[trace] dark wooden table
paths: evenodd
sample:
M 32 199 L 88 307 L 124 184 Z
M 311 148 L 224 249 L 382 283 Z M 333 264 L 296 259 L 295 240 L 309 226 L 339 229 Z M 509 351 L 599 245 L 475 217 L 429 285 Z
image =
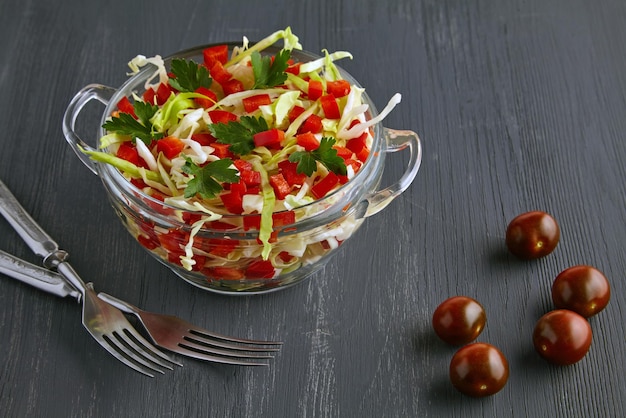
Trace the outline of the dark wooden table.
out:
M 81 327 L 79 306 L 72 300 L 54 297 L 2 276 L 0 288 L 0 415 L 44 417 L 433 417 L 446 416 L 527 417 L 618 417 L 626 415 L 624 296 L 626 218 L 626 3 L 622 0 L 490 0 L 244 1 L 36 1 L 2 0 L 0 8 L 0 177 L 45 229 L 71 254 L 74 267 L 100 290 L 116 295 L 148 310 L 173 314 L 224 334 L 284 340 L 284 348 L 268 368 L 238 368 L 183 359 L 184 367 L 152 380 L 135 373 L 108 355 Z M 227 297 L 201 291 L 176 278 L 131 240 L 109 206 L 99 179 L 86 170 L 65 143 L 61 130 L 61 118 L 71 97 L 89 82 L 118 86 L 126 79 L 126 62 L 137 54 L 166 55 L 192 46 L 226 40 L 257 39 L 290 25 L 307 50 L 348 50 L 355 59 L 341 64 L 360 80 L 380 109 L 395 92 L 403 93 L 403 101 L 383 123 L 388 127 L 416 130 L 425 145 L 422 168 L 410 189 L 364 226 L 323 271 L 304 284 L 274 294 L 250 297 Z M 606 310 L 590 320 L 594 335 L 591 351 L 581 362 L 569 367 L 550 366 L 534 352 L 531 336 L 536 319 L 552 308 L 549 289 L 555 275 L 574 264 L 591 264 L 605 272 L 612 284 L 612 301 Z M 489 323 L 478 340 L 498 346 L 509 360 L 511 372 L 507 386 L 492 398 L 476 399 L 460 395 L 448 381 L 448 366 L 455 349 L 440 342 L 430 328 L 431 315 L 439 303 L 454 294 L 476 297 L 486 308 Z M 563 237 L 555 253 L 539 261 L 521 262 L 507 254 L 503 240 L 508 221 L 518 214 L 535 208 L 552 213 L 560 223 Z M 38 262 L 4 220 L 0 224 L 0 248 L 33 262 Z M 79 121 L 86 136 L 94 137 L 101 106 L 94 104 Z M 387 167 L 385 178 L 392 182 L 405 168 L 400 159 Z

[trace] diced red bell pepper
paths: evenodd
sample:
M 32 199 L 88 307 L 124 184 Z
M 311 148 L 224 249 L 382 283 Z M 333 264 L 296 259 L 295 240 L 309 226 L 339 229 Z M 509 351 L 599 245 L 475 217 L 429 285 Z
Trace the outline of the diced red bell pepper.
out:
M 141 234 L 137 236 L 137 241 L 144 247 L 149 250 L 153 250 L 157 248 L 159 246 L 160 242 L 151 237 L 148 237 Z
M 225 257 L 229 254 L 236 248 L 240 241 L 234 239 L 222 238 L 212 238 L 208 239 L 203 239 L 198 242 L 197 248 L 194 241 L 194 247 L 211 254 L 220 257 Z
M 242 198 L 241 194 L 234 192 L 224 193 L 220 195 L 220 199 L 221 199 L 223 203 L 225 208 L 231 213 L 236 214 L 241 214 L 243 211 L 242 202 Z
M 290 186 L 301 185 L 305 182 L 307 177 L 306 174 L 297 172 L 297 167 L 298 163 L 287 161 L 289 160 L 284 160 L 277 164 L 283 176 Z
M 217 95 L 211 90 L 205 87 L 201 86 L 195 90 L 195 92 L 201 94 L 207 98 L 193 98 L 194 102 L 199 106 L 203 108 L 209 108 L 213 106 L 217 101 Z
M 314 134 L 310 132 L 307 132 L 302 134 L 298 134 L 296 137 L 297 144 L 303 147 L 307 151 L 313 151 L 319 147 L 320 143 L 317 139 Z
M 220 61 L 215 61 L 209 70 L 211 77 L 221 85 L 225 84 L 227 82 L 232 78 L 232 74 L 227 70 L 225 69 L 223 65 Z
M 214 267 L 210 267 L 204 270 L 203 271 L 206 275 L 219 280 L 238 280 L 246 277 L 243 271 L 237 268 L 220 266 L 216 266 Z
M 122 142 L 119 146 L 116 155 L 117 157 L 125 160 L 137 166 L 142 166 L 143 159 L 140 158 L 137 149 L 128 142 Z
M 213 144 L 217 140 L 213 135 L 209 133 L 204 132 L 202 133 L 196 133 L 191 136 L 191 139 L 197 142 L 202 146 L 209 146 Z
M 259 172 L 252 170 L 248 171 L 244 171 L 239 173 L 241 178 L 247 186 L 255 187 L 260 185 L 261 183 L 261 175 Z M 250 187 L 247 188 L 250 189 Z
M 366 141 L 368 136 L 366 132 L 359 136 L 359 137 L 348 140 L 346 144 L 346 147 L 356 154 L 358 154 L 365 146 L 366 148 Z
M 293 107 L 288 114 L 288 118 L 290 122 L 292 122 L 301 114 L 305 111 L 304 107 L 302 107 L 297 105 Z
M 227 123 L 231 121 L 237 121 L 237 115 L 231 112 L 223 110 L 215 109 L 217 110 L 212 110 L 208 112 L 209 116 L 213 123 Z
M 158 87 L 156 93 L 157 103 L 160 107 L 162 105 L 168 100 L 172 93 L 172 90 L 168 83 L 160 83 Z
M 269 94 L 261 94 L 252 96 L 242 99 L 242 103 L 246 112 L 251 113 L 258 109 L 261 105 L 267 105 L 271 104 L 271 99 Z
M 245 231 L 252 230 L 260 230 L 261 215 L 255 214 L 249 214 L 251 215 L 246 215 L 243 220 L 243 227 Z
M 269 176 L 269 181 L 274 190 L 276 197 L 280 200 L 284 199 L 291 191 L 291 187 L 282 174 L 283 173 L 280 173 Z
M 276 128 L 272 128 L 272 129 L 258 133 L 253 135 L 253 140 L 256 147 L 266 146 L 271 148 L 279 145 L 284 138 L 284 131 L 280 130 Z
M 221 231 L 232 230 L 238 227 L 236 227 L 236 226 L 227 222 L 216 220 L 217 221 L 212 221 L 205 223 L 206 227 L 210 229 L 221 230 Z
M 339 179 L 337 175 L 330 171 L 323 179 L 319 181 L 311 187 L 311 192 L 315 198 L 320 199 L 323 197 L 339 183 Z
M 359 161 L 364 162 L 366 161 L 369 156 L 370 151 L 369 150 L 367 147 L 365 147 L 358 153 L 356 153 L 356 156 Z
M 242 82 L 234 78 L 230 79 L 232 80 L 229 80 L 222 85 L 222 88 L 226 96 L 243 91 L 244 91 L 244 86 Z
M 237 183 L 226 183 L 225 186 L 226 187 L 233 193 L 238 193 L 236 194 L 242 195 L 246 194 L 247 190 L 247 186 L 244 181 L 240 178 L 240 181 Z
M 173 252 L 179 254 L 184 253 L 184 247 L 187 243 L 189 235 L 183 231 L 178 229 L 171 229 L 166 233 L 157 235 L 162 247 L 169 252 Z
M 228 59 L 228 45 L 219 45 L 215 46 L 209 47 L 203 50 L 203 54 L 205 66 L 210 69 L 216 62 L 220 62 L 221 64 L 225 64 Z
M 254 169 L 253 168 L 252 164 L 248 161 L 241 159 L 237 159 L 233 161 L 233 163 L 240 173 L 246 171 L 251 171 Z
M 329 119 L 339 119 L 341 116 L 340 110 L 337 102 L 335 96 L 331 94 L 328 94 L 321 97 L 320 100 L 321 105 L 324 112 L 325 117 Z
M 155 90 L 153 88 L 149 88 L 143 93 L 142 97 L 144 101 L 144 102 L 149 103 L 153 105 L 155 104 L 155 100 L 156 94 Z
M 299 75 L 301 63 L 296 63 L 294 64 L 289 64 L 289 65 L 285 70 L 286 73 L 290 73 L 295 75 Z
M 309 99 L 314 101 L 319 99 L 323 95 L 324 91 L 323 85 L 321 81 L 317 80 L 313 80 L 311 79 L 308 83 L 308 95 Z
M 308 132 L 315 133 L 320 133 L 323 127 L 322 122 L 322 118 L 316 114 L 312 114 L 306 119 L 300 127 L 298 131 L 300 133 L 304 133 Z
M 285 226 L 295 223 L 296 217 L 294 211 L 290 210 L 286 211 L 276 212 L 272 214 L 273 226 L 274 228 L 278 227 Z
M 183 142 L 178 138 L 171 136 L 169 136 L 158 140 L 156 145 L 158 152 L 162 152 L 166 158 L 170 159 L 170 160 L 178 156 L 185 146 Z
M 334 81 L 327 81 L 327 85 L 326 88 L 328 93 L 333 95 L 337 98 L 343 97 L 349 94 L 351 88 L 350 83 L 346 80 L 338 80 Z
M 117 106 L 120 112 L 127 113 L 131 115 L 136 119 L 136 115 L 134 111 L 134 107 L 133 105 L 128 98 L 128 97 L 124 96 L 118 103 Z
M 200 214 L 193 213 L 189 212 L 184 212 L 183 211 L 182 216 L 183 221 L 187 224 L 192 224 L 202 219 L 202 215 Z
M 234 156 L 232 152 L 230 152 L 230 145 L 228 144 L 224 144 L 217 142 L 215 142 L 210 146 L 214 148 L 213 154 L 219 158 L 221 159 L 228 158 L 233 158 Z
M 353 152 L 349 149 L 348 148 L 335 145 L 335 146 L 332 147 L 337 151 L 337 155 L 345 160 L 351 158 L 353 154 Z
M 285 251 L 281 251 L 278 255 L 279 259 L 285 263 L 287 263 L 291 262 L 294 258 L 289 252 Z
M 266 278 L 268 279 L 274 277 L 275 270 L 272 264 L 269 260 L 258 259 L 251 262 L 246 269 L 245 273 L 247 277 L 254 278 Z

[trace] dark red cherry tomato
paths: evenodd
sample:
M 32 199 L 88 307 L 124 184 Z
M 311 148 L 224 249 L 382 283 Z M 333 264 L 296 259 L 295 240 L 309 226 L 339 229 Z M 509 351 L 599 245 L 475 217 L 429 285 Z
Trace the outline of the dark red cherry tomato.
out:
M 610 298 L 610 285 L 603 273 L 593 267 L 584 265 L 580 265 L 566 269 L 559 274 L 554 281 L 552 287 L 552 298 L 556 307 L 574 311 L 586 318 L 593 316 L 603 310 L 609 302 Z
M 537 352 L 545 359 L 555 364 L 562 365 L 568 365 L 573 364 L 579 361 L 585 356 L 589 349 L 592 341 L 592 330 L 587 320 L 583 317 L 575 312 L 564 309 L 558 309 L 550 312 L 541 317 L 536 324 L 533 334 L 533 343 Z
M 451 361 L 450 366 L 450 380 L 454 387 L 462 393 L 470 396 L 479 397 L 488 396 L 496 393 L 504 387 L 508 379 L 509 373 L 509 368 L 508 363 L 504 355 L 495 347 L 486 343 L 472 343 L 461 348 L 456 352 Z
M 435 311 L 432 320 L 432 325 L 437 335 L 445 342 L 454 345 L 460 345 L 468 343 L 477 338 L 484 328 L 486 321 L 486 316 L 484 308 L 475 300 L 471 298 L 463 296 L 456 296 L 448 299 L 441 303 Z
M 532 211 L 520 215 L 513 219 L 509 224 L 506 231 L 506 244 L 510 252 L 522 259 L 534 259 L 546 256 L 552 252 L 556 247 L 560 238 L 560 230 L 558 224 L 552 216 L 542 211 Z

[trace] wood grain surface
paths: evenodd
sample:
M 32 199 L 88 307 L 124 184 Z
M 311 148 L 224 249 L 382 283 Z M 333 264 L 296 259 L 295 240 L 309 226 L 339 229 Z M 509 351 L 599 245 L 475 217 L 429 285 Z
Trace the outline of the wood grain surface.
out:
M 200 1 L 0 1 L 0 176 L 31 214 L 70 253 L 73 267 L 98 288 L 148 310 L 173 314 L 223 334 L 284 341 L 284 347 L 268 368 L 238 368 L 183 359 L 184 367 L 151 380 L 114 361 L 81 327 L 79 306 L 73 300 L 57 298 L 2 276 L 0 287 L 0 416 L 11 417 L 558 417 L 626 417 L 624 246 L 626 235 L 626 3 L 622 0 L 502 0 Z M 413 185 L 381 213 L 369 219 L 324 270 L 305 283 L 274 294 L 249 297 L 227 297 L 203 292 L 181 281 L 141 249 L 124 230 L 108 203 L 99 179 L 84 167 L 66 144 L 61 131 L 62 116 L 73 95 L 90 82 L 117 87 L 126 80 L 127 62 L 136 55 L 166 55 L 201 44 L 259 38 L 290 25 L 308 51 L 349 50 L 355 59 L 341 64 L 363 84 L 380 110 L 395 92 L 403 93 L 403 101 L 384 121 L 385 126 L 417 131 L 423 140 L 424 159 Z M 590 320 L 594 334 L 591 350 L 581 362 L 567 368 L 548 365 L 533 350 L 531 335 L 536 320 L 551 308 L 550 285 L 560 271 L 575 264 L 592 264 L 608 275 L 613 291 L 608 309 Z M 487 308 L 487 327 L 477 340 L 497 345 L 509 360 L 511 372 L 507 386 L 493 397 L 478 399 L 462 396 L 448 382 L 448 365 L 455 350 L 436 339 L 429 322 L 438 303 L 453 295 L 473 296 Z M 558 220 L 563 235 L 556 251 L 544 259 L 524 263 L 507 254 L 504 243 L 506 224 L 517 214 L 534 209 L 549 211 Z M 39 263 L 4 220 L 0 224 L 0 249 Z M 78 123 L 81 134 L 93 144 L 102 106 L 90 103 Z M 389 183 L 403 174 L 407 156 L 391 155 L 383 178 Z

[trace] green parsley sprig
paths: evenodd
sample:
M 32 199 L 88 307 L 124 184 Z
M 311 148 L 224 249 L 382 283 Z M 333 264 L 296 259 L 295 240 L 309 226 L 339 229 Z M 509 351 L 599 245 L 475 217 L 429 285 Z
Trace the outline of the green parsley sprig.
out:
M 212 79 L 207 68 L 194 62 L 193 60 L 173 59 L 171 63 L 171 72 L 173 73 L 174 77 L 169 78 L 169 85 L 180 92 L 194 92 L 200 87 L 209 88 L 212 83 Z
M 227 158 L 217 160 L 209 163 L 202 167 L 198 166 L 186 157 L 186 163 L 180 168 L 186 173 L 194 177 L 187 183 L 184 193 L 184 198 L 192 198 L 199 194 L 201 198 L 210 199 L 215 197 L 224 189 L 220 182 L 235 183 L 239 182 L 238 169 L 230 168 L 233 163 L 231 159 Z
M 223 144 L 230 144 L 229 150 L 234 153 L 240 155 L 248 155 L 255 147 L 253 138 L 256 133 L 267 131 L 269 128 L 266 120 L 262 117 L 257 118 L 250 116 L 242 116 L 239 121 L 231 121 L 226 124 L 222 123 L 218 123 L 209 125 L 209 129 L 212 135 L 217 138 L 217 141 Z
M 127 113 L 122 112 L 108 120 L 101 126 L 109 132 L 117 134 L 131 137 L 133 142 L 138 138 L 148 145 L 154 140 L 158 140 L 164 136 L 164 133 L 155 130 L 150 120 L 158 110 L 158 106 L 145 102 L 139 101 L 135 101 L 133 106 L 137 119 Z
M 273 59 L 269 56 L 263 56 L 258 52 L 254 51 L 251 55 L 251 61 L 255 82 L 252 89 L 260 89 L 269 88 L 281 85 L 286 81 L 287 75 L 285 71 L 289 66 L 288 62 L 291 54 L 290 50 L 282 49 Z
M 296 169 L 297 173 L 303 173 L 310 177 L 317 169 L 317 162 L 322 163 L 328 170 L 340 175 L 346 175 L 346 168 L 345 161 L 337 155 L 337 150 L 332 147 L 336 143 L 335 138 L 323 137 L 318 148 L 312 151 L 296 151 L 289 156 L 289 162 L 298 162 Z

